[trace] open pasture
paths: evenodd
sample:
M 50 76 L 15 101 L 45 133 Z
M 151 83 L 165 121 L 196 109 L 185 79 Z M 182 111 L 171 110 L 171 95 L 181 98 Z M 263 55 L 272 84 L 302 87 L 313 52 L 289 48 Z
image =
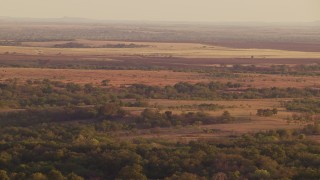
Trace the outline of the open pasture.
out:
M 226 110 L 230 112 L 234 116 L 239 117 L 243 117 L 256 118 L 257 109 L 264 109 L 268 108 L 270 109 L 275 108 L 279 109 L 278 115 L 271 118 L 278 119 L 284 119 L 287 115 L 292 114 L 285 111 L 281 106 L 280 102 L 288 100 L 290 99 L 252 99 L 232 100 L 228 100 L 220 101 L 222 100 L 213 101 L 209 101 L 187 100 L 178 100 L 156 99 L 149 100 L 145 100 L 150 104 L 148 105 L 159 107 L 164 111 L 167 110 L 171 110 L 177 113 L 192 111 L 200 111 L 196 108 L 189 108 L 193 105 L 208 104 L 215 104 L 224 107 L 224 108 L 216 110 L 205 110 L 203 111 L 213 116 L 219 116 Z
M 157 128 L 148 130 L 140 130 L 133 133 L 128 132 L 116 133 L 113 135 L 119 137 L 126 140 L 139 138 L 156 139 L 168 140 L 171 141 L 188 142 L 192 140 L 209 139 L 219 139 L 230 136 L 240 135 L 246 133 L 252 133 L 274 129 L 295 129 L 303 127 L 303 125 L 295 124 L 289 124 L 284 120 L 275 119 L 271 118 L 256 118 L 253 121 L 244 123 L 236 123 L 205 125 L 196 125 L 184 127 L 172 128 Z
M 103 80 L 110 80 L 108 87 L 114 88 L 136 84 L 143 84 L 153 86 L 160 86 L 173 85 L 179 82 L 188 82 L 193 84 L 201 82 L 209 82 L 213 81 L 239 83 L 243 85 L 240 89 L 229 89 L 236 92 L 242 89 L 251 88 L 269 88 L 274 87 L 285 88 L 289 87 L 302 88 L 320 88 L 320 82 L 318 76 L 288 75 L 244 72 L 228 72 L 231 77 L 216 74 L 214 67 L 227 67 L 233 64 L 252 65 L 259 67 L 269 67 L 273 65 L 310 65 L 320 63 L 320 52 L 311 52 L 280 50 L 232 48 L 198 43 L 171 43 L 115 41 L 97 41 L 80 39 L 72 41 L 28 42 L 23 42 L 21 46 L 1 46 L 0 51 L 0 64 L 10 67 L 0 67 L 0 82 L 10 78 L 17 78 L 21 81 L 49 79 L 54 81 L 69 82 L 84 84 L 91 83 L 96 86 L 100 86 Z M 299 124 L 288 124 L 286 118 L 292 116 L 292 112 L 287 111 L 279 104 L 283 99 L 266 99 L 210 101 L 172 100 L 164 99 L 148 99 L 149 108 L 159 108 L 160 112 L 171 111 L 175 114 L 203 111 L 192 106 L 202 104 L 216 104 L 224 107 L 216 110 L 202 110 L 210 116 L 220 116 L 224 111 L 228 111 L 234 117 L 247 118 L 249 122 L 234 122 L 225 124 L 193 125 L 182 127 L 160 128 L 140 130 L 133 132 L 115 132 L 116 136 L 126 139 L 139 138 L 157 138 L 178 141 L 187 141 L 202 138 L 217 138 L 272 129 L 295 129 L 303 126 Z M 279 111 L 277 115 L 269 117 L 260 117 L 256 115 L 257 109 L 267 109 L 277 108 Z M 87 48 L 58 48 L 54 46 L 72 42 L 84 45 Z M 123 107 L 133 115 L 139 115 L 146 107 Z M 120 44 L 130 45 L 135 44 L 133 48 L 96 48 L 105 45 L 116 46 Z M 112 69 L 120 67 L 126 70 L 107 70 L 108 66 Z
M 9 78 L 17 78 L 23 81 L 30 79 L 36 80 L 47 79 L 58 81 L 67 82 L 72 82 L 82 84 L 91 83 L 95 85 L 101 85 L 101 81 L 106 79 L 110 80 L 110 85 L 118 87 L 122 85 L 128 85 L 138 83 L 150 85 L 156 85 L 161 86 L 168 85 L 172 85 L 178 82 L 185 81 L 192 83 L 199 82 L 206 78 L 204 74 L 182 72 L 164 71 L 153 71 L 131 70 L 87 70 L 65 69 L 51 69 L 29 68 L 0 68 L 0 76 L 2 81 Z
M 82 39 L 74 42 L 86 45 L 117 44 L 133 44 L 142 45 L 145 47 L 133 48 L 53 48 L 49 46 L 63 43 L 61 42 L 26 42 L 21 46 L 2 46 L 0 49 L 0 54 L 13 53 L 27 55 L 46 55 L 53 56 L 51 55 L 84 56 L 88 55 L 105 56 L 135 56 L 158 57 L 167 57 L 190 58 L 258 58 L 266 58 L 270 59 L 279 58 L 292 58 L 315 59 L 320 58 L 320 52 L 313 52 L 291 51 L 284 50 L 262 49 L 248 49 L 232 48 L 210 45 L 194 43 L 166 43 L 144 42 L 134 42 L 112 41 L 102 41 L 102 42 L 83 40 Z M 63 42 L 68 44 L 69 41 Z M 24 47 L 26 46 L 32 46 L 30 47 Z
M 227 82 L 240 83 L 248 87 L 262 88 L 277 87 L 294 87 L 298 88 L 311 87 L 320 87 L 320 82 L 317 77 L 307 76 L 287 76 L 263 74 L 239 74 L 239 77 L 234 77 L 230 78 L 224 77 L 212 77 L 206 73 L 186 72 L 177 72 L 165 70 L 152 71 L 138 70 L 96 70 L 74 69 L 57 69 L 35 68 L 14 68 L 4 67 L 0 69 L 0 82 L 10 78 L 17 78 L 24 82 L 29 79 L 36 80 L 48 79 L 57 81 L 78 83 L 82 84 L 91 83 L 99 86 L 104 79 L 110 80 L 110 85 L 113 86 L 118 87 L 122 85 L 139 84 L 153 85 L 160 86 L 173 85 L 179 82 L 187 82 L 192 83 L 216 81 L 225 83 Z
M 291 99 L 261 99 L 243 100 L 221 101 L 206 101 L 184 100 L 177 100 L 156 99 L 152 100 L 146 100 L 150 106 L 154 106 L 161 109 L 162 112 L 167 111 L 171 111 L 175 114 L 178 114 L 190 112 L 196 112 L 200 109 L 192 108 L 171 108 L 186 105 L 213 104 L 224 106 L 224 109 L 214 110 L 208 110 L 202 111 L 212 116 L 220 116 L 225 111 L 229 111 L 233 117 L 241 117 L 251 119 L 247 122 L 237 122 L 222 124 L 198 125 L 170 128 L 158 128 L 146 130 L 140 130 L 133 132 L 128 132 L 116 133 L 115 137 L 119 135 L 121 139 L 148 138 L 149 139 L 160 139 L 174 141 L 187 142 L 191 140 L 208 139 L 214 139 L 248 133 L 253 133 L 273 129 L 295 129 L 303 127 L 306 123 L 288 123 L 286 118 L 291 116 L 293 112 L 289 112 L 280 106 L 280 101 L 285 101 Z M 263 108 L 261 109 L 269 108 L 278 108 L 278 114 L 270 117 L 260 117 L 256 115 L 257 109 Z M 135 115 L 143 110 L 140 108 L 132 108 L 126 110 L 132 111 Z

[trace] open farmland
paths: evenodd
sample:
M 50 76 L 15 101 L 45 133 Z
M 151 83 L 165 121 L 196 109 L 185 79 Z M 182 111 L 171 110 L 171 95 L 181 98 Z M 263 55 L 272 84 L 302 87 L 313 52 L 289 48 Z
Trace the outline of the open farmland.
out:
M 287 25 L 267 24 L 249 25 L 220 24 L 202 23 L 195 25 L 191 23 L 184 24 L 176 23 L 162 23 L 158 24 L 148 23 L 119 23 L 115 22 L 101 23 L 88 23 L 66 22 L 62 23 L 56 22 L 47 23 L 43 22 L 27 22 L 19 21 L 15 22 L 5 21 L 1 21 L 0 28 L 1 32 L 0 39 L 7 40 L 12 40 L 25 42 L 38 41 L 54 41 L 58 42 L 65 41 L 71 41 L 77 39 L 86 39 L 102 41 L 162 42 L 173 43 L 193 43 L 210 44 L 216 46 L 223 46 L 227 47 L 252 49 L 256 48 L 263 49 L 274 49 L 298 51 L 311 52 L 320 52 L 319 25 L 314 24 L 308 25 Z
M 258 59 L 265 58 L 288 58 L 286 59 L 292 58 L 315 59 L 320 58 L 320 52 L 313 52 L 291 51 L 282 50 L 264 49 L 249 49 L 231 48 L 216 46 L 202 44 L 188 43 L 164 43 L 136 42 L 110 42 L 106 41 L 101 43 L 108 44 L 135 44 L 147 47 L 129 48 L 60 48 L 42 47 L 49 45 L 45 43 L 25 43 L 22 45 L 31 45 L 35 47 L 15 47 L 11 46 L 7 47 L 3 46 L 0 50 L 0 54 L 11 53 L 16 53 L 22 55 L 44 55 L 51 56 L 55 55 L 78 56 L 88 56 L 92 55 L 97 56 L 108 56 L 112 57 L 117 56 L 136 56 L 159 57 L 195 58 L 249 58 L 253 57 Z M 86 45 L 95 44 L 97 42 L 89 42 L 85 43 L 82 41 L 76 41 L 74 42 Z M 61 44 L 61 42 L 57 42 L 56 44 Z

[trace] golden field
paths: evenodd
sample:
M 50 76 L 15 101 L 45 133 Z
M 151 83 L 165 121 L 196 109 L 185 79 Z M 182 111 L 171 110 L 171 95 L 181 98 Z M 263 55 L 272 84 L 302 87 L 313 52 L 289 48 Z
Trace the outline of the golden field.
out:
M 133 43 L 139 45 L 144 45 L 148 47 L 136 48 L 52 48 L 47 46 L 56 44 L 67 43 L 62 41 L 54 42 L 25 42 L 23 45 L 32 47 L 22 47 L 2 46 L 0 49 L 0 54 L 7 53 L 5 52 L 14 53 L 13 52 L 26 55 L 55 55 L 59 54 L 68 55 L 91 55 L 93 54 L 99 56 L 103 55 L 116 56 L 134 56 L 139 55 L 139 56 L 162 57 L 170 57 L 197 58 L 251 58 L 252 55 L 255 58 L 320 58 L 320 52 L 311 52 L 289 51 L 283 50 L 261 49 L 247 49 L 231 48 L 201 44 L 191 43 L 164 43 L 142 42 L 105 41 L 100 41 L 78 40 L 74 42 L 90 45 L 116 44 L 123 43 L 128 44 Z

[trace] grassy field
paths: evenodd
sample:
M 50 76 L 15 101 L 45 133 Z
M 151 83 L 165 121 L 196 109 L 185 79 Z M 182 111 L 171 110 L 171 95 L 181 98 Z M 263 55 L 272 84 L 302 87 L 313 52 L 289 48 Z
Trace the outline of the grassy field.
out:
M 253 121 L 244 123 L 222 124 L 208 125 L 192 126 L 177 128 L 158 128 L 147 130 L 141 130 L 134 132 L 127 132 L 117 133 L 113 134 L 113 135 L 122 139 L 127 140 L 138 138 L 157 139 L 168 140 L 176 142 L 187 142 L 192 140 L 209 139 L 218 139 L 227 137 L 231 136 L 240 135 L 246 133 L 253 133 L 273 129 L 295 129 L 303 127 L 303 125 L 295 124 L 289 124 L 283 120 L 279 120 L 264 118 L 258 118 Z
M 102 41 L 102 42 L 82 40 L 79 40 L 74 42 L 90 45 L 115 44 L 123 43 L 128 44 L 134 43 L 134 44 L 147 46 L 140 48 L 50 48 L 49 45 L 65 43 L 67 42 L 35 42 L 25 43 L 22 45 L 31 46 L 33 47 L 16 47 L 10 46 L 8 47 L 4 46 L 0 48 L 0 54 L 9 53 L 16 53 L 26 55 L 70 55 L 75 56 L 80 55 L 82 56 L 89 55 L 104 56 L 102 55 L 115 56 L 135 56 L 160 57 L 170 57 L 193 58 L 252 58 L 250 57 L 259 58 L 302 58 L 306 59 L 315 58 L 320 58 L 320 52 L 311 52 L 289 51 L 282 50 L 262 49 L 247 49 L 231 48 L 201 44 L 187 43 L 162 43 L 140 42 L 132 42 Z
M 182 72 L 164 71 L 153 71 L 131 70 L 87 70 L 65 69 L 51 69 L 29 68 L 0 68 L 0 77 L 2 81 L 9 78 L 17 78 L 22 81 L 26 81 L 28 79 L 48 79 L 65 82 L 73 82 L 82 84 L 91 83 L 96 85 L 100 85 L 102 80 L 106 79 L 110 80 L 110 86 L 116 86 L 127 85 L 137 83 L 162 86 L 167 85 L 172 85 L 178 82 L 185 81 L 189 82 L 194 83 L 202 81 L 208 81 L 204 74 Z
M 188 105 L 213 104 L 224 106 L 224 108 L 222 109 L 212 111 L 206 110 L 204 112 L 211 116 L 220 116 L 225 111 L 229 111 L 232 116 L 250 119 L 248 122 L 236 122 L 223 124 L 203 125 L 194 125 L 185 127 L 167 128 L 157 128 L 146 130 L 140 130 L 133 132 L 127 132 L 115 133 L 114 135 L 122 138 L 123 139 L 146 138 L 155 139 L 164 139 L 173 141 L 186 142 L 191 140 L 219 138 L 242 134 L 245 133 L 252 133 L 272 129 L 294 129 L 303 127 L 306 123 L 289 123 L 286 118 L 289 117 L 294 113 L 287 111 L 280 106 L 280 101 L 285 101 L 291 99 L 260 99 L 244 100 L 222 101 L 204 101 L 182 100 L 152 99 L 154 100 L 146 100 L 150 106 L 160 108 L 162 112 L 171 111 L 175 114 L 178 114 L 190 112 L 196 112 L 200 110 L 196 108 L 178 108 L 172 109 L 172 107 Z M 260 117 L 256 115 L 257 109 L 261 108 L 277 108 L 279 111 L 277 115 L 269 117 Z M 143 111 L 144 108 L 127 108 L 132 114 L 138 114 Z
M 0 68 L 0 82 L 10 78 L 17 78 L 23 81 L 30 79 L 48 79 L 65 82 L 73 82 L 82 84 L 91 83 L 96 85 L 100 85 L 102 80 L 106 79 L 110 80 L 110 85 L 117 87 L 124 85 L 139 83 L 149 85 L 155 85 L 159 86 L 172 85 L 179 82 L 188 82 L 192 83 L 203 82 L 217 81 L 225 83 L 230 82 L 236 83 L 238 82 L 248 86 L 259 88 L 268 87 L 295 87 L 299 88 L 310 87 L 320 87 L 320 82 L 316 76 L 287 76 L 263 74 L 239 74 L 239 77 L 226 78 L 222 77 L 212 77 L 206 73 L 186 72 L 178 72 L 163 70 L 155 71 L 133 70 L 94 70 L 72 69 L 56 69 L 34 68 Z

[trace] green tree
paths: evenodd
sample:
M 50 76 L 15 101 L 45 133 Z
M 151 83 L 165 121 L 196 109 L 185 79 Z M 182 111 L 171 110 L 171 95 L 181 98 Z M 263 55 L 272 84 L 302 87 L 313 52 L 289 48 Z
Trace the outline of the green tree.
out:
M 165 178 L 165 180 L 203 180 L 207 178 L 204 178 L 198 176 L 198 175 L 186 172 L 182 173 L 179 173 L 175 174 L 170 177 Z
M 22 172 L 18 172 L 20 173 L 13 173 L 10 175 L 10 179 L 13 180 L 25 180 L 26 178 L 26 174 Z
M 73 93 L 81 90 L 81 86 L 79 84 L 71 83 L 67 83 L 66 87 L 67 91 L 72 92 Z
M 270 174 L 267 170 L 261 169 L 257 169 L 253 174 L 253 178 L 261 180 L 268 179 L 270 179 Z
M 95 89 L 92 84 L 85 84 L 84 87 L 84 92 L 90 94 L 88 93 L 92 93 L 94 90 Z
M 99 115 L 99 116 L 107 118 L 109 118 L 114 115 L 118 115 L 117 114 L 120 109 L 120 106 L 118 104 L 114 103 L 107 103 L 107 104 L 100 106 L 98 111 Z
M 106 80 L 101 81 L 101 85 L 104 86 L 108 86 L 110 81 L 111 80 L 104 79 Z
M 61 172 L 57 170 L 51 170 L 48 175 L 48 179 L 51 180 L 64 180 L 65 179 Z
M 275 116 L 278 112 L 278 109 L 277 108 L 273 108 L 272 111 Z
M 47 180 L 48 179 L 47 176 L 39 172 L 35 173 L 34 172 L 31 176 L 31 179 L 34 180 Z
M 230 121 L 233 119 L 233 118 L 230 113 L 229 111 L 224 111 L 220 118 L 221 118 L 221 120 L 225 122 Z
M 128 166 L 123 167 L 118 174 L 117 179 L 130 180 L 147 180 L 147 178 L 142 172 L 143 169 L 141 165 L 135 164 L 134 165 Z
M 7 174 L 7 171 L 3 170 L 0 170 L 0 180 L 9 180 L 9 178 Z
M 221 172 L 217 173 L 212 177 L 212 180 L 227 180 L 228 179 L 226 174 Z
M 84 180 L 84 178 L 83 178 L 80 176 L 79 176 L 76 174 L 72 172 L 73 173 L 68 174 L 67 179 L 70 180 Z

